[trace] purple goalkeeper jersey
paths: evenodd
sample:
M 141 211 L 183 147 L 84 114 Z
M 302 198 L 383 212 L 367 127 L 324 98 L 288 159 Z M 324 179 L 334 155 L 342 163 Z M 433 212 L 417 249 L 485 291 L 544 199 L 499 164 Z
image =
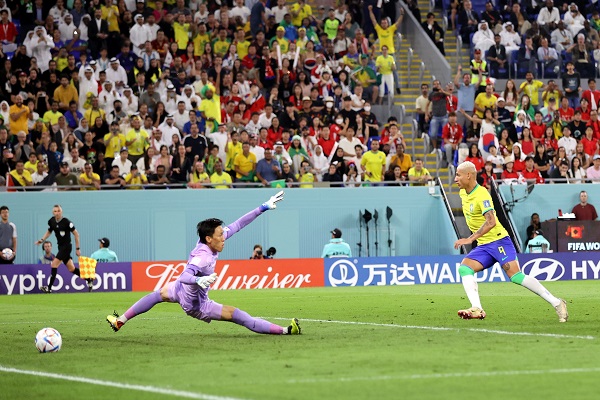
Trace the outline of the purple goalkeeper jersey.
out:
M 208 292 L 210 288 L 206 290 L 197 285 L 196 280 L 197 277 L 210 275 L 214 272 L 219 253 L 213 251 L 205 244 L 198 241 L 196 247 L 191 251 L 186 268 L 174 284 L 174 287 L 169 292 L 174 295 L 172 299 L 177 301 L 185 312 L 190 315 L 198 313 L 201 309 L 202 304 L 208 300 Z M 224 228 L 225 241 L 256 219 L 262 212 L 259 206 Z

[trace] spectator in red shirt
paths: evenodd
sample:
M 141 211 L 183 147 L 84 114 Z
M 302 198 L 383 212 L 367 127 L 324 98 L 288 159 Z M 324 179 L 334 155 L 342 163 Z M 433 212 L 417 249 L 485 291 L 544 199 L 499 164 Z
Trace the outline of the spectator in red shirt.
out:
M 593 109 L 590 113 L 590 120 L 587 124 L 587 126 L 591 126 L 593 129 L 593 136 L 596 140 L 600 139 L 600 121 L 598 118 L 598 111 Z
M 525 168 L 522 172 L 523 177 L 529 182 L 538 183 L 543 183 L 545 182 L 539 171 L 535 169 L 533 157 L 527 156 L 525 160 Z
M 594 134 L 593 129 L 590 125 L 586 127 L 585 136 L 581 140 L 582 145 L 583 143 L 585 153 L 592 157 L 598 152 L 598 140 L 594 138 Z
M 580 203 L 573 207 L 572 212 L 575 216 L 577 220 L 581 221 L 582 220 L 596 220 L 598 216 L 595 207 L 591 204 L 588 203 L 588 195 L 586 191 L 580 191 Z
M 518 180 L 520 176 L 518 172 L 514 170 L 514 157 L 510 156 L 505 160 L 504 169 L 503 174 L 502 172 L 501 178 L 504 182 L 505 183 L 510 183 L 514 180 Z
M 588 80 L 588 89 L 582 92 L 581 99 L 585 99 L 589 104 L 591 110 L 597 110 L 600 102 L 600 91 L 596 90 L 596 80 L 592 78 Z
M 453 94 L 454 86 L 454 85 L 451 81 L 447 86 L 447 92 L 451 95 L 446 97 L 446 108 L 448 113 L 452 112 L 456 112 L 458 109 L 458 98 Z
M 330 132 L 328 126 L 322 126 L 319 136 L 317 140 L 318 144 L 322 147 L 324 155 L 327 157 L 330 155 L 336 143 L 334 139 L 330 137 Z
M 530 126 L 531 134 L 533 138 L 536 142 L 542 140 L 544 136 L 544 133 L 547 125 L 543 123 L 543 116 L 541 112 L 537 110 L 534 117 L 534 121 L 531 122 Z
M 454 160 L 454 152 L 458 150 L 459 146 L 467 147 L 462 143 L 463 135 L 463 129 L 457 122 L 457 116 L 455 112 L 451 111 L 448 116 L 448 122 L 442 129 L 443 148 L 445 153 L 445 162 L 442 167 L 445 168 L 448 164 L 452 164 Z
M 524 161 L 526 157 L 525 155 L 522 151 L 521 144 L 516 142 L 513 146 L 513 151 L 514 167 L 513 167 L 516 172 L 522 172 L 525 168 L 525 163 Z
M 589 106 L 589 102 L 585 99 L 581 99 L 580 106 L 581 107 L 577 108 L 581 113 L 581 121 L 585 123 L 589 122 L 590 116 L 590 112 L 591 110 Z
M 483 159 L 480 151 L 477 144 L 473 143 L 471 145 L 469 149 L 469 154 L 466 158 L 465 161 L 469 161 L 473 163 L 475 167 L 478 172 L 482 170 L 484 166 L 484 161 Z
M 573 119 L 574 111 L 574 109 L 569 106 L 569 101 L 567 97 L 563 97 L 561 101 L 561 106 L 558 111 L 560 116 L 561 121 L 568 123 Z

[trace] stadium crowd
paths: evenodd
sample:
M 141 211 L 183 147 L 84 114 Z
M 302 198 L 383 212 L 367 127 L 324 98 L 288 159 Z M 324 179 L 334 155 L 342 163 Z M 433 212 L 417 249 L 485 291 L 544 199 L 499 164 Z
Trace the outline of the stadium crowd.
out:
M 405 142 L 396 119 L 392 116 L 382 128 L 370 107 L 400 90 L 394 55 L 395 34 L 404 12 L 375 6 L 342 1 L 335 7 L 313 9 L 302 0 L 290 5 L 284 0 L 238 0 L 232 1 L 166 0 L 57 0 L 55 4 L 41 1 L 0 1 L 0 152 L 0 177 L 12 191 L 29 186 L 57 186 L 59 190 L 137 189 L 167 185 L 192 188 L 210 187 L 229 188 L 240 182 L 268 186 L 292 184 L 308 187 L 320 180 L 353 187 L 386 180 L 399 186 L 409 180 L 421 182 L 431 178 L 428 171 L 405 154 Z M 378 39 L 378 51 L 372 44 Z
M 600 122 L 598 118 L 600 96 L 595 79 L 600 52 L 600 17 L 597 4 L 584 1 L 506 2 L 473 2 L 466 0 L 448 3 L 449 28 L 456 30 L 470 50 L 472 56 L 468 69 L 459 66 L 454 81 L 444 85 L 435 80 L 431 89 L 426 82 L 421 85 L 422 92 L 415 103 L 420 132 L 430 135 L 433 151 L 442 166 L 456 166 L 464 160 L 473 162 L 479 172 L 479 183 L 489 186 L 491 178 L 506 183 L 600 183 Z M 506 79 L 500 88 L 498 79 Z M 526 79 L 518 84 L 516 78 Z

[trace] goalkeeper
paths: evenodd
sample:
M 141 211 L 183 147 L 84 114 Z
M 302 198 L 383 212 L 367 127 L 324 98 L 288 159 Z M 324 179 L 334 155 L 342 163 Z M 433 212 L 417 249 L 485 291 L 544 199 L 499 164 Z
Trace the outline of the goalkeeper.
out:
M 214 271 L 218 255 L 223 249 L 226 240 L 253 221 L 264 212 L 276 208 L 276 203 L 283 199 L 283 190 L 257 208 L 251 211 L 226 227 L 222 227 L 223 221 L 213 218 L 202 221 L 197 225 L 197 231 L 199 238 L 197 245 L 191 252 L 186 268 L 176 281 L 168 284 L 161 289 L 146 295 L 120 316 L 116 312 L 112 315 L 107 316 L 107 321 L 115 332 L 119 330 L 129 320 L 140 314 L 147 312 L 158 303 L 165 302 L 179 303 L 187 315 L 209 323 L 213 320 L 229 321 L 245 327 L 257 333 L 270 334 L 300 334 L 300 327 L 297 319 L 292 319 L 291 325 L 286 328 L 252 316 L 245 312 L 232 306 L 223 305 L 210 300 L 208 296 L 210 285 L 217 280 L 217 275 Z

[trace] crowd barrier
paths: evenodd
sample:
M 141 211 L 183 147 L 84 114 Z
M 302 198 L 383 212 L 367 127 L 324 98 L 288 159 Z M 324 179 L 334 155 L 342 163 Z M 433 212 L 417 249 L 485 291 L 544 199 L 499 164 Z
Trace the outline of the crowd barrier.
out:
M 216 268 L 219 278 L 211 287 L 215 290 L 358 286 L 381 285 L 443 284 L 460 282 L 458 271 L 462 257 L 455 255 L 443 256 L 429 256 L 311 259 L 227 260 L 218 261 Z M 186 261 L 172 261 L 104 263 L 97 264 L 94 291 L 103 292 L 136 291 L 154 291 L 175 280 L 185 268 Z M 522 254 L 519 258 L 524 273 L 543 281 L 574 280 L 600 280 L 600 261 L 595 252 Z M 41 293 L 40 287 L 47 284 L 50 273 L 50 265 L 30 264 L 26 265 L 7 265 L 0 267 L 0 295 L 26 294 Z M 55 293 L 88 292 L 87 284 L 62 266 L 59 270 L 53 289 Z M 478 282 L 505 282 L 509 280 L 497 263 L 495 266 L 476 275 Z

